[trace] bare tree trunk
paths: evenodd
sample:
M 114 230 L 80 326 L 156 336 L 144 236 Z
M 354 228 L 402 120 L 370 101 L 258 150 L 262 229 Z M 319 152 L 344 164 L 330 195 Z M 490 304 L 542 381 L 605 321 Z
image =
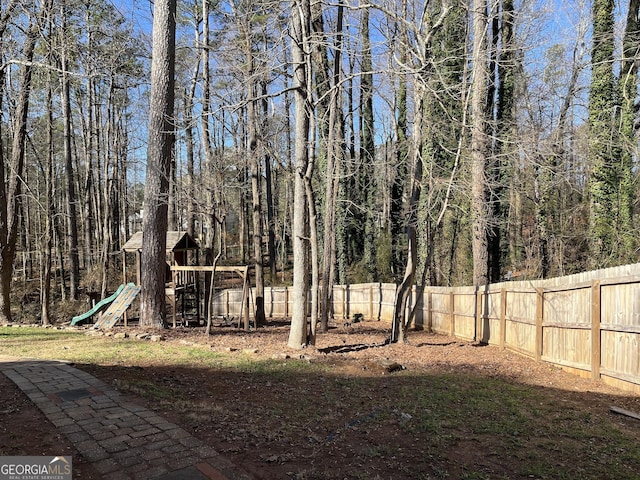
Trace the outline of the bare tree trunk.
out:
M 113 117 L 113 104 L 114 86 L 113 79 L 110 80 L 109 94 L 107 102 L 107 112 L 106 152 L 103 169 L 103 177 L 104 181 L 102 194 L 103 198 L 103 207 L 102 228 L 103 232 L 102 243 L 100 250 L 100 264 L 102 268 L 101 297 L 105 299 L 108 289 L 108 278 L 110 259 L 109 253 L 113 244 L 113 238 L 111 226 L 113 223 L 113 196 L 115 187 L 114 183 L 118 176 L 114 174 L 117 167 L 117 163 L 115 151 L 115 121 Z
M 263 269 L 262 216 L 262 194 L 260 160 L 260 156 L 255 151 L 251 154 L 252 158 L 251 174 L 252 194 L 252 213 L 253 235 L 253 246 L 255 273 L 255 317 L 256 327 L 265 324 L 266 320 L 264 308 L 264 273 Z M 249 110 L 254 110 L 251 106 Z M 249 103 L 253 103 L 252 99 Z M 251 117 L 249 121 L 251 124 Z
M 396 93 L 397 113 L 395 155 L 394 178 L 391 188 L 390 217 L 391 252 L 392 250 L 391 269 L 394 281 L 399 284 L 402 268 L 406 263 L 401 239 L 405 223 L 403 212 L 403 196 L 407 182 L 409 157 L 408 124 L 407 117 L 408 113 L 407 98 L 407 74 L 400 74 L 398 89 Z M 407 59 L 407 53 L 400 52 L 402 61 L 406 63 Z M 406 33 L 402 36 L 407 37 Z
M 309 323 L 310 327 L 307 339 L 307 344 L 311 345 L 315 345 L 317 333 L 317 328 L 319 304 L 319 251 L 317 224 L 317 212 L 312 183 L 315 160 L 315 137 L 316 127 L 315 116 L 311 115 L 309 128 L 312 138 L 309 143 L 308 152 L 308 160 L 307 169 L 304 177 L 305 185 L 305 195 L 307 200 L 308 216 L 308 238 L 309 246 L 311 278 L 310 293 L 311 297 L 309 317 Z
M 63 301 L 67 300 L 66 274 L 65 261 L 64 263 L 63 238 L 62 229 L 60 223 L 60 218 L 57 214 L 53 219 L 53 228 L 57 259 L 58 267 L 56 271 L 56 275 L 59 274 L 60 282 L 60 296 Z M 57 211 L 61 211 L 60 208 L 54 208 Z
M 176 204 L 177 176 L 177 168 L 176 163 L 172 161 L 170 166 L 169 181 L 168 208 L 168 230 L 173 231 L 177 230 L 177 225 L 178 225 Z
M 418 250 L 417 223 L 418 225 L 420 199 L 422 191 L 423 163 L 425 108 L 426 91 L 429 87 L 429 73 L 431 58 L 431 44 L 434 33 L 441 28 L 444 20 L 451 9 L 451 5 L 445 4 L 438 16 L 427 31 L 417 39 L 420 47 L 419 58 L 423 65 L 422 70 L 416 75 L 415 98 L 414 103 L 415 107 L 412 143 L 413 141 L 412 156 L 414 167 L 407 216 L 407 238 L 408 242 L 407 261 L 403 278 L 397 289 L 393 315 L 392 331 L 389 342 L 404 342 L 409 323 L 406 314 L 407 304 L 414 282 L 417 266 Z M 427 15 L 426 9 L 423 13 L 423 17 Z M 426 17 L 421 20 L 426 21 Z
M 50 311 L 52 255 L 53 219 L 55 215 L 55 211 L 53 197 L 53 172 L 54 160 L 53 101 L 52 80 L 51 69 L 47 74 L 48 81 L 47 92 L 47 142 L 48 146 L 46 167 L 45 174 L 45 224 L 44 233 L 41 242 L 42 255 L 41 270 L 41 321 L 43 325 L 49 325 L 51 321 Z
M 323 272 L 320 305 L 320 332 L 327 332 L 329 321 L 333 314 L 332 308 L 333 300 L 333 290 L 335 274 L 336 250 L 336 221 L 335 217 L 337 205 L 337 196 L 339 184 L 339 176 L 342 152 L 342 142 L 336 141 L 335 137 L 340 137 L 340 133 L 336 131 L 339 127 L 335 123 L 335 118 L 337 114 L 337 101 L 333 99 L 330 109 L 330 120 L 331 128 L 328 139 L 325 194 L 324 247 Z M 339 95 L 335 91 L 333 95 Z
M 85 161 L 85 174 L 83 184 L 84 206 L 84 219 L 83 223 L 84 231 L 84 259 L 83 264 L 85 268 L 94 264 L 93 249 L 96 237 L 96 218 L 94 215 L 94 201 L 93 194 L 96 187 L 93 170 L 94 166 L 95 143 L 96 139 L 95 130 L 95 113 L 96 107 L 94 83 L 96 78 L 91 74 L 87 76 L 86 85 L 86 122 L 81 114 L 80 118 L 83 124 L 84 135 Z M 94 29 L 87 29 L 87 44 L 90 49 L 93 45 Z M 91 14 L 91 9 L 87 8 L 85 19 L 87 25 L 89 25 Z
M 7 215 L 9 207 L 7 200 L 14 201 L 13 197 L 8 195 L 6 183 L 3 181 L 0 185 L 0 321 L 7 322 L 11 321 L 10 294 L 11 282 L 13 271 L 13 255 L 15 255 L 15 248 L 11 249 L 9 243 L 9 219 Z M 19 2 L 17 1 L 10 1 L 0 13 L 0 38 L 1 40 L 15 8 Z M 0 178 L 6 179 L 5 156 L 5 151 L 2 139 L 4 138 L 0 129 Z M 0 108 L 2 105 L 4 82 L 0 80 Z M 6 71 L 6 63 L 0 66 L 0 78 L 4 78 Z
M 488 231 L 490 212 L 487 200 L 486 169 L 488 146 L 486 114 L 486 104 L 488 69 L 486 61 L 487 48 L 486 43 L 486 33 L 488 24 L 487 13 L 487 0 L 473 0 L 473 58 L 471 104 L 472 125 L 471 138 L 472 184 L 472 238 L 473 260 L 473 281 L 475 286 L 488 284 Z
M 292 202 L 289 201 L 291 192 L 293 152 L 292 131 L 291 115 L 284 115 L 284 130 L 286 138 L 285 151 L 285 179 L 283 187 L 284 204 L 283 211 L 283 219 L 280 232 L 282 238 L 279 251 L 280 265 L 282 270 L 281 281 L 285 282 L 285 275 L 288 264 L 288 234 L 290 231 L 288 227 L 291 223 L 292 215 Z M 290 85 L 290 76 L 286 75 L 284 81 L 285 89 L 284 100 L 285 111 L 291 111 L 292 100 L 292 96 L 289 89 Z M 286 65 L 291 64 L 288 55 L 288 49 L 284 49 L 283 56 Z
M 193 121 L 193 113 L 195 93 L 199 71 L 200 60 L 195 63 L 191 84 L 189 89 L 185 94 L 184 107 L 185 143 L 187 162 L 187 222 L 187 231 L 191 236 L 195 236 L 195 211 L 196 207 L 195 196 L 195 174 Z M 195 33 L 195 40 L 196 44 L 200 44 L 199 29 L 196 24 Z
M 77 212 L 76 204 L 77 200 L 75 187 L 72 148 L 72 137 L 70 87 L 67 59 L 66 35 L 68 34 L 66 21 L 67 17 L 66 4 L 61 5 L 62 15 L 62 30 L 63 38 L 60 58 L 61 78 L 61 99 L 63 114 L 64 134 L 64 152 L 67 193 L 68 197 L 67 210 L 68 221 L 67 226 L 70 281 L 70 295 L 71 299 L 77 299 L 80 279 L 78 243 Z
M 111 246 L 117 251 L 129 238 L 126 229 L 128 216 L 127 199 L 128 182 L 127 167 L 127 154 L 129 147 L 129 143 L 127 135 L 127 116 L 125 108 L 120 104 L 118 110 L 116 125 L 116 140 L 115 148 L 117 175 L 114 176 L 116 184 L 115 191 L 116 200 L 114 207 L 114 217 L 117 217 L 113 224 L 114 238 L 115 243 Z M 127 97 L 126 88 L 124 92 L 125 104 Z
M 329 320 L 333 314 L 333 288 L 335 276 L 336 250 L 336 218 L 337 198 L 344 143 L 343 134 L 344 130 L 341 106 L 341 98 L 340 77 L 342 53 L 342 35 L 344 6 L 340 2 L 337 12 L 336 35 L 333 72 L 333 80 L 329 110 L 329 132 L 327 144 L 327 157 L 325 195 L 324 247 L 323 271 L 320 306 L 320 328 L 322 332 L 327 332 Z
M 218 229 L 217 212 L 219 205 L 217 198 L 217 169 L 214 160 L 214 153 L 212 139 L 215 139 L 215 132 L 211 131 L 211 120 L 212 116 L 211 105 L 211 88 L 210 55 L 209 14 L 209 0 L 202 0 L 202 19 L 203 23 L 202 32 L 202 88 L 203 92 L 202 99 L 202 111 L 201 122 L 204 157 L 204 163 L 208 171 L 211 184 L 207 207 L 208 214 L 207 222 L 209 226 L 204 244 L 206 255 L 206 263 L 211 264 L 215 256 L 215 239 Z M 224 141 L 216 149 L 224 150 Z M 219 158 L 224 154 L 218 153 Z
M 301 348 L 308 343 L 307 316 L 308 281 L 309 269 L 307 229 L 308 225 L 308 212 L 306 202 L 305 185 L 308 163 L 308 145 L 310 130 L 309 120 L 311 114 L 308 102 L 308 78 L 306 44 L 309 37 L 310 0 L 293 0 L 290 26 L 294 89 L 295 119 L 294 176 L 293 248 L 294 263 L 293 268 L 293 302 L 291 328 L 287 345 L 292 348 Z
M 9 176 L 8 189 L 5 181 L 0 188 L 0 323 L 11 323 L 10 293 L 16 249 L 17 234 L 21 197 L 22 182 L 20 178 L 23 174 L 28 111 L 31 88 L 32 66 L 34 51 L 39 31 L 39 22 L 32 18 L 23 48 L 25 64 L 23 64 L 19 95 L 16 101 L 14 127 L 12 143 L 11 175 Z M 4 156 L 0 152 L 0 178 L 6 178 L 5 173 Z M 8 6 L 5 12 L 9 10 Z
M 239 235 L 240 257 L 242 264 L 247 263 L 247 255 L 248 245 L 249 229 L 248 210 L 247 187 L 248 169 L 245 161 L 245 164 L 240 166 L 239 170 L 238 179 L 239 183 L 241 186 L 239 194 Z
M 275 227 L 274 200 L 272 184 L 272 172 L 271 165 L 272 161 L 271 156 L 265 151 L 264 159 L 265 177 L 265 186 L 267 214 L 268 244 L 268 252 L 270 273 L 272 283 L 276 275 L 276 238 Z M 265 117 L 268 115 L 267 86 L 267 82 L 262 82 L 262 94 L 263 98 L 262 105 L 262 113 Z
M 319 259 L 318 244 L 317 215 L 312 184 L 312 180 L 311 176 L 305 176 L 305 194 L 307 198 L 307 204 L 309 211 L 309 233 L 310 253 L 311 281 L 310 291 L 311 299 L 309 321 L 310 328 L 307 340 L 308 345 L 315 345 L 317 333 L 317 329 L 319 308 Z M 312 167 L 308 170 L 312 171 Z
M 372 54 L 369 22 L 370 18 L 369 7 L 362 10 L 361 28 L 362 56 L 361 62 L 362 74 L 360 81 L 360 147 L 359 151 L 360 159 L 359 165 L 360 197 L 365 210 L 361 218 L 364 223 L 360 228 L 363 235 L 362 247 L 362 263 L 365 268 L 368 282 L 374 281 L 376 277 L 376 254 L 375 243 L 377 232 L 375 225 L 374 208 L 376 197 L 379 193 L 374 175 L 375 160 L 374 115 L 373 93 Z
M 256 103 L 256 84 L 253 79 L 255 75 L 254 66 L 254 59 L 251 44 L 251 40 L 248 36 L 244 39 L 248 81 L 247 90 L 247 111 L 248 147 L 251 181 L 252 205 L 253 248 L 255 276 L 255 327 L 266 324 L 264 306 L 264 285 L 262 227 L 262 190 L 261 157 L 258 146 Z
M 416 106 L 413 134 L 413 154 L 414 170 L 412 182 L 411 195 L 409 200 L 407 224 L 407 238 L 408 242 L 407 259 L 403 278 L 396 291 L 391 337 L 390 342 L 401 342 L 405 340 L 406 326 L 406 312 L 407 302 L 413 286 L 417 264 L 418 250 L 416 226 L 421 193 L 423 169 L 422 156 L 424 108 L 424 85 L 418 83 L 415 102 Z
M 211 185 L 211 190 L 207 199 L 207 208 L 208 212 L 206 222 L 209 228 L 205 237 L 203 246 L 205 253 L 205 264 L 210 265 L 215 261 L 215 241 L 217 225 L 216 213 L 217 207 L 215 187 L 216 183 L 216 167 L 214 163 L 212 144 L 212 134 L 210 126 L 211 108 L 211 102 L 210 53 L 209 46 L 210 42 L 209 27 L 209 0 L 202 0 L 202 35 L 201 39 L 202 49 L 201 53 L 202 73 L 202 109 L 201 122 L 204 164 L 209 174 Z M 213 278 L 213 273 L 205 273 L 205 305 L 210 305 L 209 293 Z M 209 315 L 208 309 L 205 313 Z
M 186 193 L 187 199 L 187 219 L 186 217 L 187 232 L 192 238 L 195 234 L 195 222 L 196 218 L 195 213 L 196 204 L 195 199 L 195 180 L 194 141 L 193 128 L 191 124 L 193 117 L 191 109 L 193 108 L 193 97 L 190 95 L 185 98 L 184 112 L 185 134 L 185 145 L 187 161 L 187 189 Z
M 175 37 L 176 27 L 175 22 L 176 0 L 156 0 L 154 11 L 153 34 L 153 47 L 151 73 L 151 87 L 148 152 L 143 225 L 142 265 L 141 280 L 141 316 L 140 321 L 141 325 L 164 327 L 166 314 L 165 307 L 166 238 L 167 226 L 167 199 L 174 138 L 173 114 L 174 110 Z

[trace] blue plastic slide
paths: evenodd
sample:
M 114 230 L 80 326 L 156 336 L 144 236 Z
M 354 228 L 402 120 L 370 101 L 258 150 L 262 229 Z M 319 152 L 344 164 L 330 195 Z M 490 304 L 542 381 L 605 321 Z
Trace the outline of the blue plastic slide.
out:
M 100 302 L 96 303 L 94 307 L 85 313 L 77 316 L 73 317 L 71 322 L 71 326 L 74 326 L 80 324 L 94 315 L 116 299 L 125 287 L 122 283 L 118 288 L 112 295 L 101 300 Z

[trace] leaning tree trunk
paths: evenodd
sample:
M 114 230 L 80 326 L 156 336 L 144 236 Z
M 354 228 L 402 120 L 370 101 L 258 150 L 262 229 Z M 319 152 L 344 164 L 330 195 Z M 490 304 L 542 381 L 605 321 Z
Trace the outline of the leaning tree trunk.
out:
M 452 6 L 448 5 L 443 9 L 428 31 L 419 40 L 421 56 L 420 60 L 424 66 L 421 72 L 416 76 L 415 101 L 415 114 L 414 114 L 412 159 L 414 164 L 413 176 L 407 216 L 407 238 L 408 242 L 407 261 L 403 278 L 397 289 L 393 315 L 391 335 L 389 341 L 394 342 L 404 341 L 409 324 L 406 313 L 407 303 L 413 286 L 417 266 L 418 250 L 417 225 L 422 185 L 423 169 L 423 155 L 426 88 L 428 88 L 429 80 L 428 76 L 431 59 L 431 45 L 433 34 L 440 29 Z
M 9 246 L 4 240 L 8 240 L 7 196 L 6 185 L 4 181 L 0 186 L 0 321 L 7 322 L 11 320 L 10 295 L 11 280 L 13 271 L 13 258 Z M 0 12 L 0 38 L 1 40 L 14 10 L 19 3 L 13 0 L 6 5 L 4 11 Z M 5 152 L 2 140 L 3 136 L 0 129 L 0 178 L 5 179 Z M 2 104 L 4 82 L 0 82 L 0 111 Z M 6 71 L 6 65 L 0 65 L 0 78 L 4 78 Z
M 14 127 L 12 143 L 11 173 L 8 184 L 8 191 L 5 181 L 0 188 L 0 323 L 11 323 L 10 291 L 13 274 L 13 266 L 15 258 L 22 185 L 21 179 L 24 167 L 25 146 L 27 135 L 27 123 L 32 74 L 32 62 L 39 31 L 39 22 L 33 19 L 28 32 L 23 49 L 24 59 L 20 89 L 16 102 Z M 0 177 L 7 178 L 5 174 L 4 155 L 0 152 Z
M 403 278 L 397 289 L 393 315 L 392 329 L 390 343 L 405 341 L 407 320 L 406 313 L 407 302 L 413 286 L 417 266 L 418 248 L 416 231 L 418 208 L 420 202 L 423 168 L 421 153 L 422 144 L 424 112 L 424 86 L 418 83 L 416 95 L 416 106 L 413 141 L 413 152 L 414 170 L 412 182 L 411 196 L 409 200 L 407 224 L 407 238 L 408 242 L 407 259 Z
M 149 134 L 145 197 L 145 208 L 143 222 L 143 240 L 141 266 L 141 325 L 160 327 L 165 325 L 165 282 L 166 260 L 167 202 L 170 168 L 174 139 L 173 113 L 174 109 L 175 27 L 176 0 L 156 0 L 154 12 Z
M 408 170 L 407 165 L 409 158 L 407 119 L 407 82 L 406 75 L 400 75 L 398 90 L 396 94 L 397 112 L 395 166 L 395 175 L 391 189 L 390 216 L 391 249 L 392 249 L 391 269 L 394 280 L 397 282 L 401 275 L 402 267 L 405 263 L 403 248 L 401 241 L 405 220 L 402 214 L 404 189 L 407 182 Z M 402 60 L 406 62 L 406 56 Z

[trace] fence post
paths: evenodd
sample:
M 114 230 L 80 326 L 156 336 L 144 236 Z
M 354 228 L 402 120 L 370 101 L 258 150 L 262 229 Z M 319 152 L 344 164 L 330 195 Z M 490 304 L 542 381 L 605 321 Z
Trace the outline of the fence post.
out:
M 535 355 L 536 361 L 541 361 L 543 349 L 543 324 L 544 310 L 543 306 L 544 298 L 544 292 L 542 288 L 536 288 L 537 297 L 536 308 L 536 344 Z
M 288 309 L 289 303 L 289 294 L 287 286 L 285 286 L 284 289 L 284 314 L 285 318 L 289 318 L 289 307 Z
M 474 341 L 480 341 L 483 339 L 484 335 L 483 329 L 484 311 L 482 307 L 483 305 L 483 297 L 484 293 L 476 285 L 475 294 L 475 310 Z
M 140 251 L 136 251 L 136 279 L 137 285 L 141 285 L 141 255 Z
M 507 292 L 506 288 L 501 288 L 501 298 L 500 321 L 500 341 L 499 339 L 501 349 L 505 350 L 506 346 L 506 323 L 507 301 Z
M 450 318 L 450 334 L 452 337 L 455 336 L 455 310 L 454 312 L 455 302 L 454 295 L 455 295 L 453 291 L 451 291 L 449 295 Z
M 373 306 L 373 288 L 371 284 L 369 287 L 369 319 L 372 320 L 374 319 Z
M 343 310 L 343 318 L 344 320 L 348 319 L 347 300 L 347 286 L 345 285 L 346 286 L 342 286 L 342 290 Z
M 427 300 L 426 311 L 427 315 L 426 322 L 426 329 L 428 333 L 432 333 L 432 299 L 432 293 L 430 290 L 427 294 Z
M 243 297 L 242 299 L 244 311 L 244 327 L 245 331 L 250 331 L 249 316 L 250 301 L 251 287 L 249 282 L 248 271 L 249 267 L 247 266 L 244 271 L 243 280 Z
M 592 343 L 591 366 L 591 379 L 600 379 L 601 349 L 601 283 L 597 280 L 592 281 L 591 293 L 592 299 L 591 306 L 592 326 L 591 337 Z

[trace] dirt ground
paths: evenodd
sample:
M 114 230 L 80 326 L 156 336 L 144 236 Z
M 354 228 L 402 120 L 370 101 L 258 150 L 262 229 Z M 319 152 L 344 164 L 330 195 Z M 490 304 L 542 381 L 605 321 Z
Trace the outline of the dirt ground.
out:
M 487 435 L 458 428 L 454 441 L 435 443 L 425 437 L 428 427 L 411 426 L 417 411 L 407 411 L 403 395 L 417 385 L 443 389 L 447 378 L 478 378 L 508 388 L 532 387 L 543 403 L 587 415 L 591 424 L 605 418 L 640 440 L 640 421 L 609 412 L 612 405 L 640 413 L 640 396 L 609 387 L 602 382 L 579 377 L 512 352 L 421 331 L 410 331 L 408 344 L 384 345 L 389 326 L 378 322 L 365 322 L 349 325 L 339 324 L 318 337 L 317 346 L 301 350 L 286 349 L 288 323 L 275 321 L 257 331 L 247 332 L 230 327 L 216 327 L 208 338 L 199 327 L 161 331 L 167 343 L 197 347 L 243 358 L 251 366 L 240 371 L 226 368 L 212 369 L 205 366 L 182 367 L 77 365 L 126 393 L 139 395 L 137 400 L 178 423 L 257 479 L 292 479 L 516 478 L 555 478 L 522 473 L 520 456 L 504 457 L 502 444 L 493 444 Z M 52 454 L 53 447 L 68 455 L 72 448 L 8 379 L 0 375 L 0 454 Z M 280 375 L 274 365 L 295 360 L 309 365 L 294 377 Z M 99 479 L 93 470 L 74 454 L 75 478 Z M 561 456 L 552 460 L 561 463 L 572 461 Z M 549 418 L 547 427 L 551 429 L 558 418 Z M 314 365 L 324 367 L 317 375 Z M 131 336 L 140 331 L 128 329 Z M 310 411 L 315 421 L 309 422 Z M 487 454 L 494 447 L 494 455 Z

